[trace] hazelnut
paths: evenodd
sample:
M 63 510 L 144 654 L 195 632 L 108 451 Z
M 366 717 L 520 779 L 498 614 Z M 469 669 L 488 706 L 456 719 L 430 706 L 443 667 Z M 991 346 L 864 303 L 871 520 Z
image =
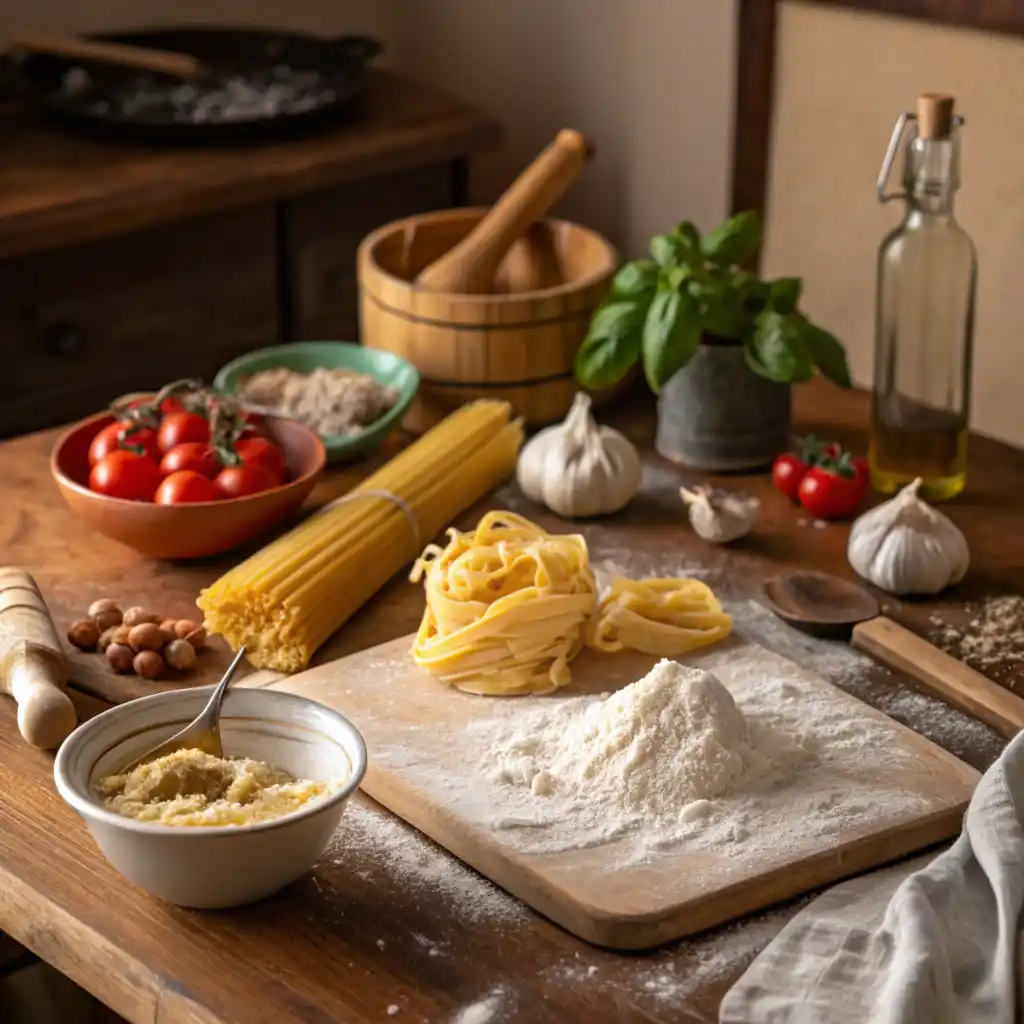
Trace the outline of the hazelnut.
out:
M 156 679 L 164 671 L 165 665 L 164 660 L 156 650 L 142 650 L 136 654 L 132 663 L 135 671 L 139 676 L 148 679 Z
M 116 614 L 117 620 L 114 624 L 120 623 L 122 616 L 122 612 L 116 602 L 109 598 L 102 598 L 91 603 L 88 607 L 87 614 L 89 618 L 97 619 L 101 616 L 107 615 Z
M 111 643 L 122 643 L 126 644 L 129 630 L 121 625 L 117 625 L 108 628 L 101 633 L 98 642 L 99 651 L 104 654 Z
M 159 651 L 166 641 L 166 635 L 156 624 L 147 622 L 139 624 L 131 628 L 128 634 L 128 644 L 136 651 L 150 650 Z
M 188 641 L 181 639 L 176 639 L 169 642 L 163 652 L 163 656 L 170 667 L 177 670 L 187 670 L 192 667 L 196 659 L 196 651 Z
M 90 650 L 96 646 L 100 636 L 100 630 L 94 621 L 90 619 L 83 619 L 73 622 L 67 631 L 67 638 L 74 646 L 82 650 Z
M 159 616 L 149 612 L 141 607 L 136 606 L 128 609 L 124 612 L 123 619 L 123 624 L 130 628 L 142 624 L 150 623 L 156 625 L 161 621 Z
M 161 621 L 160 624 L 160 629 L 167 633 L 172 639 L 176 634 L 175 629 L 177 620 L 169 618 Z
M 106 657 L 111 667 L 115 672 L 124 673 L 132 671 L 135 654 L 131 647 L 125 644 L 114 642 L 109 645 L 106 650 Z
M 200 626 L 188 634 L 184 637 L 194 648 L 198 649 L 204 646 L 207 636 L 207 631 L 204 627 Z
M 200 628 L 198 623 L 192 620 L 184 619 L 180 619 L 175 623 L 174 632 L 179 639 L 183 639 Z
M 120 625 L 122 620 L 122 615 L 120 610 L 109 610 L 92 617 L 93 620 L 101 631 Z

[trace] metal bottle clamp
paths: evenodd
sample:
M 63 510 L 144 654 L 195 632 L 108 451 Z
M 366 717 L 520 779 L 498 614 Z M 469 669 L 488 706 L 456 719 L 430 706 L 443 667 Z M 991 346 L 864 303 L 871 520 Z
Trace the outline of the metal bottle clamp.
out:
M 917 121 L 917 113 L 905 112 L 898 117 L 888 144 L 876 184 L 876 191 L 879 201 L 883 203 L 898 199 L 906 199 L 908 194 L 904 191 L 886 193 L 886 187 L 901 140 L 908 123 Z M 962 116 L 957 115 L 952 118 L 950 136 L 962 127 L 965 122 Z

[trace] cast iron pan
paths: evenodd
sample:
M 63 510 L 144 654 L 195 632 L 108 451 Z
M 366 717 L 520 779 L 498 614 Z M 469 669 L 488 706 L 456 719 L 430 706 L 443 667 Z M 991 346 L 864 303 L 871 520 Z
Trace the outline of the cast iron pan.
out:
M 195 55 L 210 68 L 210 74 L 193 86 L 195 93 L 174 92 L 185 84 L 153 73 L 94 64 L 86 67 L 68 58 L 37 54 L 9 57 L 7 63 L 16 86 L 45 110 L 78 127 L 152 141 L 221 143 L 245 139 L 264 140 L 318 125 L 343 114 L 365 85 L 369 65 L 382 48 L 373 38 L 355 36 L 327 39 L 305 34 L 256 29 L 192 26 L 173 29 L 137 30 L 93 37 Z M 289 97 L 258 108 L 253 104 L 250 84 L 263 94 L 284 89 Z M 224 100 L 240 87 L 249 100 Z M 194 120 L 198 105 L 205 103 L 204 120 Z

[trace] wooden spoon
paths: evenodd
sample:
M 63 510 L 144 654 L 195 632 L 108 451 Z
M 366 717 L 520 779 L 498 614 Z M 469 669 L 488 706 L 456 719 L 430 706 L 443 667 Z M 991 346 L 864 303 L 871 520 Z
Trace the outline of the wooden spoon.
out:
M 458 294 L 484 294 L 492 291 L 498 266 L 511 246 L 528 228 L 531 223 L 543 217 L 550 207 L 578 177 L 586 161 L 592 156 L 593 146 L 580 132 L 566 129 L 559 132 L 555 139 L 518 177 L 470 233 L 449 251 L 425 268 L 416 279 L 416 285 L 431 291 Z
M 30 32 L 20 32 L 9 37 L 8 43 L 10 50 L 58 56 L 90 63 L 110 64 L 156 72 L 184 79 L 199 78 L 207 67 L 196 57 L 186 54 L 126 44 L 86 39 L 73 36 L 52 35 Z
M 1024 700 L 880 613 L 878 601 L 860 585 L 824 573 L 804 571 L 784 575 L 768 581 L 763 587 L 763 603 L 775 614 L 791 625 L 813 635 L 831 637 L 850 637 L 853 646 L 872 656 L 890 668 L 911 677 L 926 691 L 991 726 L 1008 739 L 1024 728 Z

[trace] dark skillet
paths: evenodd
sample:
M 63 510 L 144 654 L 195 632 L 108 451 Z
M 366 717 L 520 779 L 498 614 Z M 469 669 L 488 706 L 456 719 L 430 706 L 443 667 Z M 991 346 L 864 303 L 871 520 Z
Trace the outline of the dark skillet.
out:
M 252 81 L 262 90 L 279 75 L 289 83 L 304 82 L 296 98 L 271 111 L 248 111 L 221 116 L 214 105 L 207 120 L 198 123 L 184 118 L 180 102 L 163 99 L 181 83 L 146 72 L 96 64 L 87 67 L 71 59 L 39 54 L 8 57 L 7 64 L 15 85 L 46 111 L 77 127 L 151 141 L 219 143 L 246 139 L 264 140 L 325 123 L 343 114 L 365 86 L 370 63 L 379 53 L 382 45 L 372 38 L 356 36 L 328 39 L 298 33 L 267 30 L 192 26 L 173 29 L 138 30 L 98 35 L 94 38 L 192 54 L 207 64 L 210 73 L 194 87 L 205 95 L 221 95 L 227 81 Z M 124 101 L 140 94 L 151 98 L 143 103 Z M 88 75 L 71 71 L 82 66 Z

